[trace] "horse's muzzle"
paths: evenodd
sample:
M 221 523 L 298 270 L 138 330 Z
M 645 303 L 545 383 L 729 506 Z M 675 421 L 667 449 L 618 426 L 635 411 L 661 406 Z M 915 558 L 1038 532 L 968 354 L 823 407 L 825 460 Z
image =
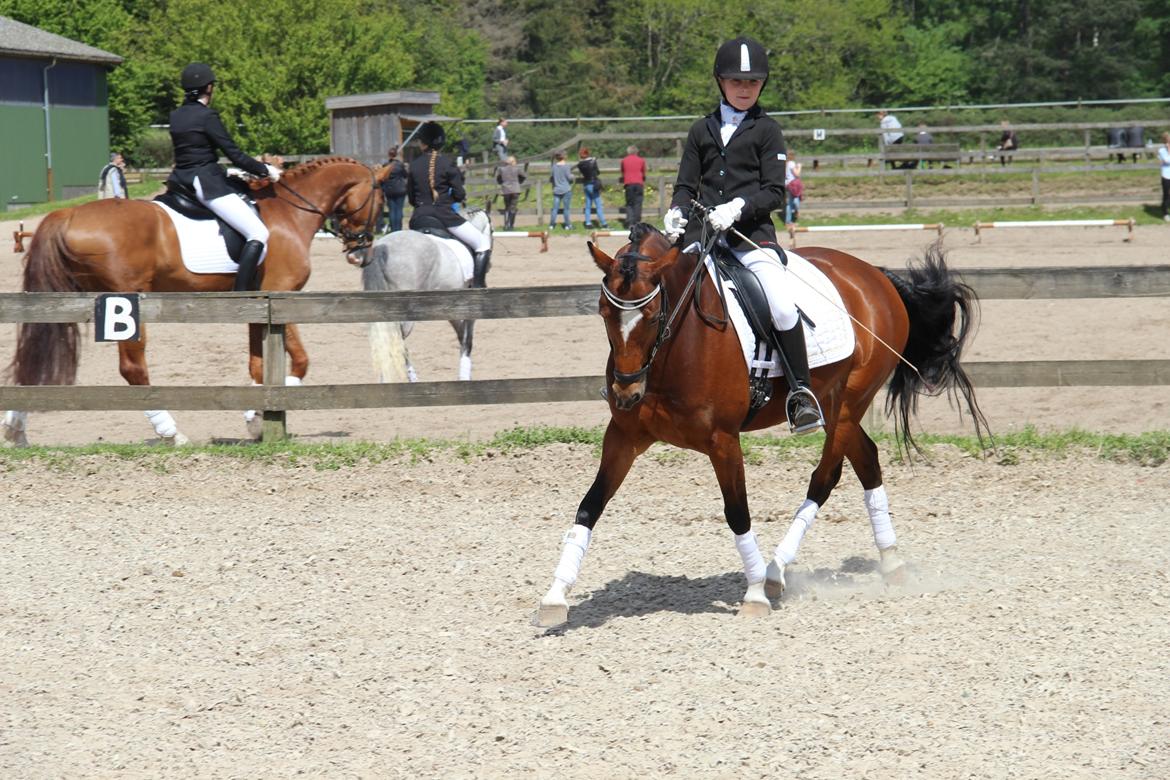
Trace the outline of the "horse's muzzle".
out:
M 616 381 L 610 386 L 609 396 L 613 399 L 614 404 L 617 409 L 625 411 L 631 409 L 643 400 L 645 393 L 645 380 L 627 385 L 623 385 Z
M 349 263 L 360 268 L 366 267 L 370 262 L 372 258 L 372 247 L 365 247 L 352 250 L 346 252 L 346 258 Z

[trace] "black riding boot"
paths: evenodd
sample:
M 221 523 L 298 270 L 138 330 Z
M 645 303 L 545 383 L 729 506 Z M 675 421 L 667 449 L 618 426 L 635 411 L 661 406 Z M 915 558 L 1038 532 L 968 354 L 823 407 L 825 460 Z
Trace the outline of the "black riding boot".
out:
M 256 283 L 257 271 L 265 245 L 261 242 L 253 240 L 245 243 L 240 253 L 239 266 L 233 287 L 233 291 L 250 291 L 258 289 Z
M 505 220 L 504 229 L 509 231 L 513 229 L 517 211 L 509 210 L 505 212 Z
M 492 249 L 474 253 L 472 288 L 486 288 L 486 275 L 490 268 L 490 262 Z
M 805 339 L 802 324 L 798 321 L 795 327 L 785 331 L 777 331 L 780 347 L 784 354 L 786 369 L 791 369 L 787 378 L 790 389 L 786 402 L 787 417 L 794 433 L 803 433 L 815 430 L 824 424 L 819 405 L 811 389 L 811 381 Z

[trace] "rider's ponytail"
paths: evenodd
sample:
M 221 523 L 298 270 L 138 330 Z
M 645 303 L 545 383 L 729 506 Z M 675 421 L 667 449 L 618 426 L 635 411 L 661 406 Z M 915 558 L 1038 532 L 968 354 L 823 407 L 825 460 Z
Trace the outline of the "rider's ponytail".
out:
M 432 196 L 432 202 L 437 203 L 438 197 L 436 187 L 436 165 L 439 154 L 438 150 L 431 150 L 429 162 L 429 183 Z

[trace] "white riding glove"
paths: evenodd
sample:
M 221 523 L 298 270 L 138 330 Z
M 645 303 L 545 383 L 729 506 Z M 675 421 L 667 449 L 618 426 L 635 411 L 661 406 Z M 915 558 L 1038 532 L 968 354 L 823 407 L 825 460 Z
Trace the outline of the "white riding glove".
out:
M 707 221 L 718 231 L 728 230 L 739 218 L 746 203 L 743 198 L 737 197 L 731 201 L 720 205 L 711 210 L 708 214 Z
M 683 234 L 688 221 L 683 215 L 680 209 L 676 207 L 671 207 L 666 213 L 663 220 L 664 230 L 664 236 L 673 243 L 678 240 Z
M 270 164 L 265 164 L 268 178 L 274 183 L 278 181 L 281 175 L 280 169 Z

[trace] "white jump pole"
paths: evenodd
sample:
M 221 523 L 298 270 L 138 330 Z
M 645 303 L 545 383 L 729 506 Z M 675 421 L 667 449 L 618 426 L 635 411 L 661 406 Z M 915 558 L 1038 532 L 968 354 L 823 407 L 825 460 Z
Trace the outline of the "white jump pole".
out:
M 541 247 L 540 252 L 544 253 L 548 251 L 548 245 L 549 231 L 493 231 L 492 235 L 493 239 L 502 237 L 505 238 L 541 238 Z
M 1026 227 L 1037 228 L 1060 227 L 1127 227 L 1127 234 L 1123 241 L 1131 241 L 1136 220 L 1132 219 L 1101 219 L 1079 220 L 1027 221 L 1014 221 L 976 222 L 974 226 L 977 240 L 981 241 L 981 231 L 985 229 L 998 228 L 1022 228 Z
M 944 223 L 906 223 L 904 224 L 850 225 L 828 226 L 809 226 L 789 225 L 787 229 L 794 248 L 796 233 L 827 232 L 849 232 L 927 230 L 935 231 L 941 237 L 945 226 Z

